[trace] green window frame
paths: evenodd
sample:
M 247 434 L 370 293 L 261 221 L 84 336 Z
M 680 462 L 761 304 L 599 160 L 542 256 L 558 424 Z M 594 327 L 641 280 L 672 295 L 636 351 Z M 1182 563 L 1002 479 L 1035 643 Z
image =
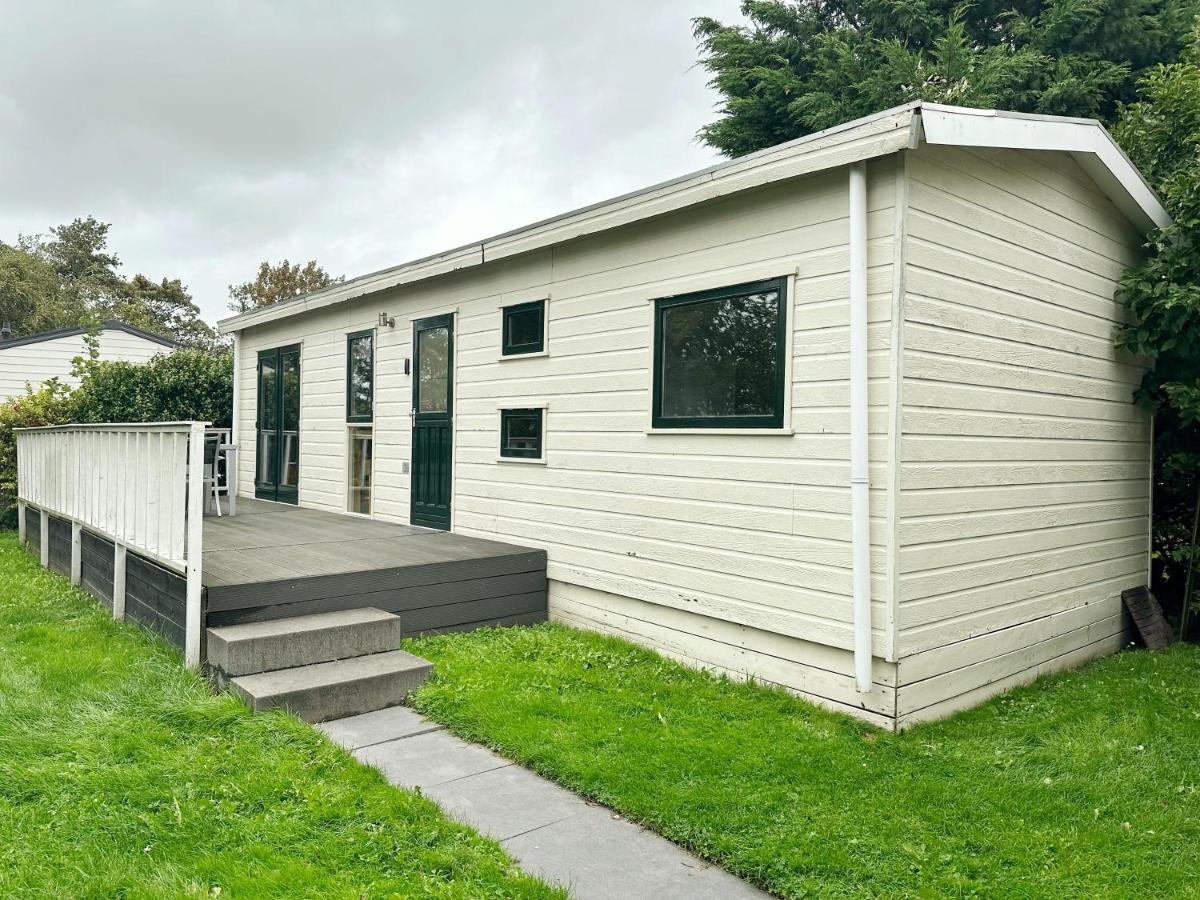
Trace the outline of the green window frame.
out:
M 502 308 L 502 355 L 511 356 L 545 352 L 545 299 Z
M 346 423 L 371 423 L 373 419 L 373 403 L 375 364 L 374 328 L 347 334 L 346 357 Z M 356 379 L 362 374 L 355 369 L 356 358 L 355 353 L 356 344 L 363 341 L 369 342 L 366 368 L 365 389 L 360 392 L 356 391 Z
M 500 456 L 504 458 L 529 459 L 543 459 L 545 409 L 541 408 L 523 408 L 501 410 L 500 445 Z
M 655 300 L 652 408 L 651 421 L 654 428 L 776 429 L 784 427 L 787 332 L 787 278 L 777 278 Z M 680 327 L 691 324 L 696 332 L 706 327 L 719 338 L 725 339 L 731 353 L 740 350 L 736 334 L 728 341 L 730 329 L 738 324 L 738 315 L 747 318 L 757 312 L 761 321 L 757 332 L 747 332 L 744 342 L 759 355 L 757 372 L 749 355 L 726 360 L 722 371 L 720 360 L 702 356 L 687 359 L 688 354 L 697 352 L 698 337 L 690 345 L 673 332 L 674 319 L 681 319 Z M 675 394 L 690 389 L 692 396 L 685 401 L 663 396 L 668 383 L 673 381 Z M 728 321 L 726 328 L 712 318 L 705 320 L 705 305 Z M 703 413 L 694 410 L 708 402 L 724 407 L 721 412 Z M 716 372 L 708 381 L 713 397 L 703 397 L 702 374 Z M 773 294 L 774 322 L 769 320 Z M 746 412 L 735 411 L 738 405 L 748 407 Z M 690 323 L 683 316 L 692 310 Z

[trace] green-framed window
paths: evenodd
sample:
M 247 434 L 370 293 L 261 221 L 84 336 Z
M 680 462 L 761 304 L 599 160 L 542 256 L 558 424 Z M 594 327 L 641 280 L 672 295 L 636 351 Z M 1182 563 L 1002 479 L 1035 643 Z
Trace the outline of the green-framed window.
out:
M 780 428 L 784 422 L 786 330 L 786 280 L 781 278 L 655 300 L 652 424 L 654 428 Z
M 509 356 L 545 352 L 545 300 L 539 300 L 502 308 L 502 355 Z
M 352 423 L 372 422 L 373 418 L 374 356 L 374 330 L 366 330 L 347 335 L 346 387 L 346 421 Z
M 501 457 L 524 459 L 542 459 L 544 443 L 544 409 L 540 408 L 526 408 L 501 410 L 501 428 L 500 453 Z

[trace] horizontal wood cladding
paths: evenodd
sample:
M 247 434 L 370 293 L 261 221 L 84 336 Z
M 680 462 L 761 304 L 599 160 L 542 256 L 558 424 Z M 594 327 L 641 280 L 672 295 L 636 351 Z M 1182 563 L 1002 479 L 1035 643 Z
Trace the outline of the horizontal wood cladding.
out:
M 81 536 L 81 582 L 84 589 L 111 609 L 113 592 L 114 558 L 114 547 L 113 542 L 83 529 Z
M 739 679 L 749 678 L 782 687 L 824 707 L 850 713 L 890 729 L 895 680 L 894 665 L 875 659 L 872 691 L 860 695 L 855 688 L 852 655 L 846 651 L 681 610 L 675 610 L 623 596 L 550 579 L 550 612 L 552 620 L 621 637 L 647 646 L 687 664 Z
M 1126 611 L 1108 596 L 1070 609 L 927 651 L 901 660 L 898 665 L 899 685 L 896 692 L 896 723 L 899 728 L 942 717 L 977 704 L 1015 686 L 1031 682 L 1039 676 L 1075 666 L 1129 645 L 1133 637 L 1132 623 Z
M 72 527 L 70 521 L 52 516 L 47 517 L 49 539 L 48 543 L 49 559 L 49 568 L 57 573 L 70 576 L 71 567 L 71 557 Z
M 1128 629 L 1120 610 L 1119 592 L 1146 579 L 1149 502 L 1149 423 L 1131 399 L 1143 371 L 1142 362 L 1113 348 L 1114 332 L 1125 313 L 1113 297 L 1121 274 L 1137 257 L 1140 240 L 1129 223 L 1066 155 L 926 146 L 909 157 L 909 213 L 907 224 L 898 552 L 899 680 L 896 714 L 902 725 L 946 714 L 1016 683 L 1119 647 Z
M 411 320 L 456 310 L 454 532 L 542 548 L 558 580 L 639 599 L 644 603 L 701 610 L 705 616 L 847 648 L 851 646 L 849 480 L 849 299 L 847 174 L 838 169 L 715 200 L 700 206 L 244 331 L 241 342 L 239 445 L 254 447 L 254 357 L 258 350 L 299 341 L 303 344 L 300 503 L 331 512 L 345 509 L 347 443 L 344 417 L 345 335 L 372 325 L 381 309 L 397 318 L 397 326 L 376 332 L 374 515 L 387 522 L 408 522 L 411 386 L 403 361 L 412 357 Z M 791 275 L 787 428 L 782 435 L 649 433 L 653 299 Z M 872 537 L 877 654 L 885 654 L 885 519 L 896 159 L 887 157 L 869 165 L 868 263 Z M 545 402 L 544 466 L 498 463 L 500 410 Z M 545 356 L 502 359 L 502 308 L 546 298 Z M 240 458 L 242 486 L 253 483 L 253 453 Z M 210 587 L 214 617 L 226 600 Z
M 24 393 L 27 382 L 36 390 L 45 381 L 52 377 L 71 387 L 77 386 L 80 380 L 73 373 L 73 359 L 88 354 L 83 335 L 75 334 L 22 345 L 0 348 L 0 399 L 5 399 Z M 98 335 L 99 360 L 120 360 L 138 363 L 145 362 L 160 353 L 169 352 L 169 348 L 157 342 L 118 330 L 104 329 Z
M 186 582 L 183 577 L 130 552 L 126 558 L 126 618 L 164 637 L 170 643 L 182 649 L 185 641 L 186 603 Z

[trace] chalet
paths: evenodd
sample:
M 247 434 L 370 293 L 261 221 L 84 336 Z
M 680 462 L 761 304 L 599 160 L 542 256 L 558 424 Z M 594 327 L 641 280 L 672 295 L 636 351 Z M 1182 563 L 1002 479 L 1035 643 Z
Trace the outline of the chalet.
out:
M 76 386 L 78 381 L 73 372 L 75 358 L 87 357 L 89 351 L 85 341 L 86 329 L 74 326 L 21 337 L 0 336 L 0 402 L 24 392 L 27 383 L 34 391 L 51 378 L 56 378 L 65 385 Z M 156 355 L 169 352 L 178 346 L 173 340 L 135 328 L 120 321 L 105 321 L 95 330 L 99 360 L 122 360 L 138 363 L 146 362 Z

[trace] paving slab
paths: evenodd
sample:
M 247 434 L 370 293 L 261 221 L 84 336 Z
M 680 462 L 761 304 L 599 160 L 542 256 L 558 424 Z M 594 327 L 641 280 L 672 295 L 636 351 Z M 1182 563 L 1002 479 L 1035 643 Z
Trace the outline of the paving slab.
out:
M 392 783 L 424 790 L 433 786 L 513 764 L 508 760 L 480 746 L 467 743 L 444 731 L 431 731 L 426 733 L 365 747 L 354 751 L 356 758 L 379 769 Z
M 581 797 L 515 764 L 432 786 L 424 790 L 425 794 L 439 804 L 451 817 L 470 825 L 498 840 L 503 840 L 558 822 L 586 811 L 589 805 Z
M 716 866 L 699 860 L 665 839 L 615 815 L 604 807 L 595 806 L 567 819 L 502 841 L 504 846 L 526 871 L 567 888 L 575 900 L 607 900 L 614 897 L 662 900 L 737 900 L 767 896 Z
M 321 730 L 353 751 L 356 758 L 379 769 L 392 784 L 419 789 L 454 818 L 501 842 L 523 869 L 565 889 L 577 900 L 606 900 L 617 897 L 634 900 L 765 900 L 768 896 L 716 866 L 703 862 L 664 838 L 622 818 L 605 807 L 590 802 L 483 747 L 468 743 L 407 708 L 395 708 L 324 723 Z
M 435 731 L 442 730 L 443 726 L 425 718 L 407 707 L 396 706 L 322 723 L 316 726 L 336 743 L 349 751 L 376 744 Z

